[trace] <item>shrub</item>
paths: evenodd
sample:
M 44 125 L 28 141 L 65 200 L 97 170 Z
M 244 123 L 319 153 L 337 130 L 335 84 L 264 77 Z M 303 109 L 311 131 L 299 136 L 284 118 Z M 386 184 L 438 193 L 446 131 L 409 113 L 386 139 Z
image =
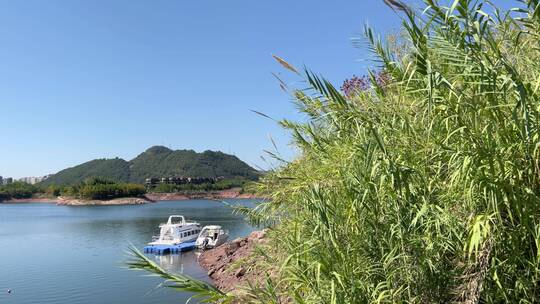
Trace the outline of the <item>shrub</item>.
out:
M 106 179 L 97 177 L 99 178 L 91 178 L 86 180 L 82 183 L 74 186 L 65 188 L 62 194 L 68 196 L 94 200 L 107 200 L 125 197 L 137 197 L 146 193 L 146 189 L 143 185 L 126 183 L 119 183 Z
M 15 182 L 5 185 L 0 185 L 0 200 L 7 200 L 13 198 L 17 199 L 28 198 L 32 197 L 33 194 L 39 192 L 39 188 L 33 185 L 27 183 L 21 182 Z

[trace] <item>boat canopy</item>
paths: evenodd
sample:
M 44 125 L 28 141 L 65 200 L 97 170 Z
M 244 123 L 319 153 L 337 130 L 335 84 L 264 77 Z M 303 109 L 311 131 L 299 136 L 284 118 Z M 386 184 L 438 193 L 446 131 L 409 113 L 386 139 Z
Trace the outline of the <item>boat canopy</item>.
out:
M 186 223 L 185 220 L 184 216 L 180 215 L 171 215 L 168 219 L 167 224 L 169 225 L 173 224 L 173 219 L 180 219 L 180 221 L 175 224 L 180 224 L 184 225 Z

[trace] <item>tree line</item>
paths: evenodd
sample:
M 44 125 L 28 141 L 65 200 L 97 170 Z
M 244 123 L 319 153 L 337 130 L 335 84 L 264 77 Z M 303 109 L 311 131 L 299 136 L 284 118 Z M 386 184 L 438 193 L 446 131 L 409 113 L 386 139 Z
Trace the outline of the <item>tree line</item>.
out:
M 12 199 L 21 199 L 33 197 L 32 196 L 37 193 L 42 192 L 43 189 L 37 186 L 22 182 L 15 182 L 5 185 L 0 185 L 0 201 Z
M 145 194 L 146 190 L 143 185 L 130 183 L 120 183 L 102 178 L 90 178 L 81 183 L 71 186 L 65 187 L 60 190 L 61 195 L 91 200 L 107 200 L 125 197 L 137 197 Z
M 244 179 L 224 179 L 212 183 L 208 182 L 199 184 L 158 184 L 150 190 L 153 192 L 160 193 L 170 193 L 186 191 L 214 191 L 225 190 L 235 188 L 244 188 L 245 184 L 246 185 L 252 182 Z
M 36 195 L 40 195 L 50 197 L 64 196 L 85 199 L 104 200 L 126 197 L 137 197 L 145 194 L 146 190 L 143 185 L 130 183 L 122 183 L 103 178 L 96 177 L 89 178 L 82 182 L 72 186 L 52 185 L 45 185 L 41 184 L 33 185 L 22 182 L 16 182 L 6 185 L 0 185 L 0 201 L 15 199 L 22 199 L 31 198 Z

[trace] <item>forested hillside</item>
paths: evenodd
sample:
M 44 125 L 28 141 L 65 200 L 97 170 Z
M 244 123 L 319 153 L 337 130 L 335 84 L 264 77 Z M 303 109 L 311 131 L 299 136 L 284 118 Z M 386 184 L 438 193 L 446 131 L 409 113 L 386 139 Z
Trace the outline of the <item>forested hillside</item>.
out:
M 88 178 L 95 177 L 104 177 L 112 180 L 125 182 L 129 181 L 130 171 L 129 166 L 129 162 L 119 158 L 113 159 L 98 159 L 87 162 L 77 166 L 65 169 L 53 175 L 41 183 L 47 185 L 73 185 L 82 182 Z
M 178 150 L 174 151 L 165 147 L 155 146 L 142 153 L 130 162 L 131 174 L 130 180 L 133 182 L 142 182 L 146 178 L 150 177 L 173 176 L 206 177 L 213 177 L 222 176 L 226 178 L 235 178 L 239 177 L 249 179 L 257 179 L 258 172 L 242 161 L 235 156 L 226 154 L 221 152 L 207 151 L 202 153 L 198 153 L 192 150 Z
M 253 180 L 257 179 L 260 173 L 235 156 L 216 151 L 207 151 L 200 153 L 190 150 L 174 150 L 161 146 L 153 146 L 129 162 L 119 158 L 111 159 L 101 159 L 93 160 L 77 166 L 60 171 L 46 180 L 43 184 L 71 185 L 79 183 L 90 177 L 101 177 L 120 182 L 143 183 L 147 177 L 170 177 L 175 176 L 198 177 L 215 177 L 222 176 L 228 179 L 240 179 Z

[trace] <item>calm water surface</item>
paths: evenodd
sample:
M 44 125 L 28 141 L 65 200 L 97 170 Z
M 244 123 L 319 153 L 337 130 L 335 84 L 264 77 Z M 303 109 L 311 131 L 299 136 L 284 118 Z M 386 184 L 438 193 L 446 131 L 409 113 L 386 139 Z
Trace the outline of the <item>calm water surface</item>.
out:
M 214 201 L 192 200 L 165 202 L 134 206 L 58 206 L 51 204 L 0 204 L 0 304 L 45 303 L 69 304 L 80 303 L 184 303 L 191 295 L 156 287 L 162 280 L 154 277 L 143 276 L 144 272 L 125 270 L 123 263 L 128 257 L 125 251 L 130 243 L 140 249 L 158 233 L 158 224 L 166 221 L 169 215 L 180 214 L 203 225 L 218 224 L 229 230 L 231 239 L 246 235 L 254 229 L 239 216 L 233 215 L 228 207 Z M 206 273 L 196 262 L 196 253 L 192 251 L 180 255 L 150 256 L 165 268 L 203 280 L 208 280 Z M 248 200 L 231 200 L 230 202 L 251 206 L 255 202 Z M 7 294 L 7 289 L 13 290 L 12 294 Z

